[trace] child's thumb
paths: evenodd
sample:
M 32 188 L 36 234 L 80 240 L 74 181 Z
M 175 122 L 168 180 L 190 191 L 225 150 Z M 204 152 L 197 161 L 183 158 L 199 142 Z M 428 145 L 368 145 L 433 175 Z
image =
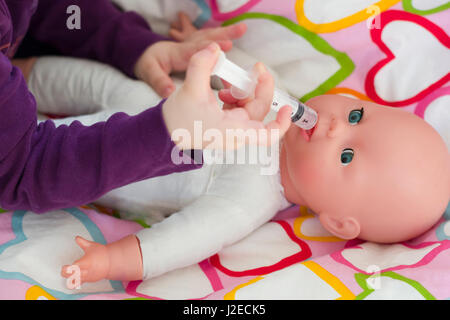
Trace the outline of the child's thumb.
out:
M 210 79 L 212 71 L 217 61 L 220 49 L 217 43 L 213 42 L 205 48 L 195 53 L 191 58 L 186 72 L 186 76 L 184 85 L 189 91 L 193 92 L 204 93 L 206 88 L 210 89 Z

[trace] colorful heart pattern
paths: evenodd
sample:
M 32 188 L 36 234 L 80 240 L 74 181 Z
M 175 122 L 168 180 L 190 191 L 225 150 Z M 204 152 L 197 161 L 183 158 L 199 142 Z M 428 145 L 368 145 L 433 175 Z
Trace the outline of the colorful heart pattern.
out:
M 279 76 L 282 86 L 292 95 L 305 101 L 315 96 L 325 93 L 336 86 L 351 74 L 354 68 L 354 64 L 347 54 L 335 49 L 324 39 L 318 35 L 294 23 L 290 20 L 281 16 L 261 13 L 245 13 L 225 22 L 224 26 L 240 22 L 245 22 L 248 28 L 247 32 L 242 38 L 235 40 L 235 46 L 254 58 L 254 62 L 261 61 L 274 71 Z M 265 37 L 255 37 L 255 33 L 262 33 Z
M 148 226 L 140 219 L 138 223 L 116 219 L 126 215 L 109 216 L 87 207 L 61 210 L 38 215 L 25 211 L 7 212 L 0 210 L 0 298 L 39 300 L 66 299 L 227 299 L 235 300 L 250 299 L 449 299 L 450 287 L 443 279 L 449 278 L 450 262 L 450 205 L 441 220 L 423 236 L 404 243 L 382 245 L 359 240 L 345 241 L 329 234 L 321 225 L 316 216 L 305 207 L 292 207 L 282 212 L 247 237 L 199 263 L 166 273 L 156 278 L 126 283 L 105 280 L 94 284 L 83 285 L 81 290 L 71 291 L 65 288 L 65 280 L 58 276 L 60 266 L 79 257 L 80 252 L 73 240 L 75 233 L 104 244 Z M 341 0 L 288 0 L 279 2 L 268 0 L 192 0 L 189 4 L 198 14 L 194 23 L 198 26 L 228 25 L 239 22 L 247 22 L 248 30 L 244 38 L 234 41 L 234 46 L 246 54 L 250 62 L 263 61 L 285 88 L 303 101 L 320 94 L 339 94 L 404 109 L 415 113 L 433 126 L 450 146 L 450 42 L 448 34 L 450 27 L 450 2 L 443 0 L 348 0 L 345 6 Z M 378 11 L 379 28 L 368 29 L 367 23 Z
M 384 0 L 380 1 L 372 0 L 357 0 L 347 1 L 345 6 L 338 0 L 297 0 L 295 8 L 299 25 L 303 26 L 309 30 L 318 33 L 328 33 L 335 32 L 361 22 L 366 21 L 376 14 L 378 14 L 388 9 L 401 0 Z
M 262 0 L 211 0 L 211 9 L 213 18 L 220 21 L 230 19 L 238 15 L 242 14 L 246 12 L 259 2 Z
M 306 299 L 340 300 L 345 299 L 349 300 L 355 298 L 354 294 L 338 279 L 317 263 L 312 261 L 309 261 L 293 265 L 272 273 L 266 276 L 257 277 L 245 283 L 238 286 L 224 296 L 226 300 L 263 300 L 270 296 L 273 299 L 293 299 L 297 300 Z M 279 290 L 284 287 L 287 290 Z
M 365 82 L 365 87 L 368 97 L 378 103 L 391 106 L 406 106 L 419 101 L 450 80 L 450 37 L 439 26 L 424 18 L 404 11 L 392 10 L 380 14 L 381 29 L 371 29 L 371 36 L 373 41 L 387 57 L 377 63 L 369 70 Z
M 450 249 L 450 243 L 446 242 L 440 242 L 424 243 L 418 246 L 414 246 L 403 244 L 396 244 L 386 245 L 367 242 L 360 245 L 346 249 L 342 251 L 331 254 L 331 257 L 336 261 L 356 270 L 362 273 L 371 273 L 371 267 L 376 266 L 382 272 L 422 266 L 427 264 L 443 251 Z
M 419 102 L 416 107 L 414 113 L 423 118 L 435 128 L 440 134 L 446 143 L 450 151 L 450 129 L 449 125 L 450 121 L 450 88 L 448 85 L 447 87 L 443 87 L 436 90 L 430 94 L 424 99 Z
M 450 8 L 450 2 L 447 0 L 432 0 L 434 1 L 426 0 L 403 0 L 403 8 L 407 11 L 417 14 L 422 15 L 427 15 L 437 13 L 446 10 Z
M 120 282 L 103 280 L 94 284 L 90 283 L 86 284 L 79 290 L 68 290 L 65 284 L 65 280 L 59 276 L 61 266 L 78 259 L 82 254 L 81 249 L 75 244 L 74 239 L 77 234 L 87 239 L 102 243 L 106 242 L 101 232 L 95 224 L 80 210 L 74 208 L 61 211 L 50 212 L 40 215 L 23 211 L 17 211 L 12 214 L 11 227 L 15 234 L 15 238 L 0 245 L 0 279 L 15 279 L 39 286 L 51 296 L 62 299 L 70 299 L 81 298 L 93 292 L 114 292 L 118 290 L 124 290 Z M 11 259 L 11 257 L 20 257 L 20 259 Z M 45 282 L 45 287 L 40 285 Z
M 435 300 L 436 298 L 425 288 L 418 282 L 390 271 L 391 272 L 384 272 L 379 275 L 379 283 L 376 289 L 372 288 L 368 283 L 369 276 L 364 274 L 355 274 L 355 279 L 364 291 L 355 298 L 358 300 L 395 300 L 399 299 L 404 300 Z
M 223 273 L 234 277 L 259 275 L 269 273 L 283 268 L 297 262 L 303 261 L 311 256 L 311 252 L 307 244 L 295 236 L 289 224 L 283 221 L 269 222 L 233 246 L 223 249 L 220 253 L 213 256 L 210 259 L 211 264 Z M 270 251 L 273 255 L 269 256 L 263 254 L 268 248 L 269 243 L 272 246 Z M 242 257 L 247 256 L 238 260 L 234 257 Z

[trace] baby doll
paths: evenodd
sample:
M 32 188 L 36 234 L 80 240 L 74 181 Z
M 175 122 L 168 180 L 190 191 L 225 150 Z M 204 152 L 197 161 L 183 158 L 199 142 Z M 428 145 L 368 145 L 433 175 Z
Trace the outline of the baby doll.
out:
M 93 282 L 101 279 L 126 280 L 146 279 L 196 263 L 216 253 L 226 246 L 238 241 L 269 220 L 280 210 L 292 204 L 305 205 L 317 214 L 324 227 L 333 234 L 344 239 L 359 238 L 365 240 L 384 243 L 405 241 L 423 233 L 439 220 L 449 201 L 450 191 L 450 162 L 449 153 L 443 140 L 433 128 L 417 116 L 397 109 L 335 95 L 317 96 L 306 103 L 319 114 L 318 124 L 308 132 L 292 124 L 280 143 L 279 172 L 273 175 L 261 175 L 258 164 L 209 164 L 198 170 L 146 180 L 112 191 L 133 197 L 137 209 L 150 214 L 156 212 L 165 217 L 162 221 L 113 243 L 103 245 L 77 237 L 76 242 L 86 252 L 82 258 L 73 263 L 81 268 L 81 282 Z M 237 102 L 226 90 L 219 95 L 226 104 L 233 104 Z M 64 266 L 61 273 L 65 277 L 70 277 L 69 266 Z

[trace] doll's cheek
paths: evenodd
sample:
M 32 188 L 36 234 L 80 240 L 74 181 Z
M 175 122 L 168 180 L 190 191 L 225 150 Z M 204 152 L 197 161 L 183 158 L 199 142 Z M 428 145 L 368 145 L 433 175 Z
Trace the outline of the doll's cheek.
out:
M 325 178 L 323 174 L 324 170 L 316 160 L 311 158 L 306 157 L 295 163 L 293 170 L 292 175 L 298 185 L 299 184 L 303 185 L 309 188 L 320 188 L 321 181 Z

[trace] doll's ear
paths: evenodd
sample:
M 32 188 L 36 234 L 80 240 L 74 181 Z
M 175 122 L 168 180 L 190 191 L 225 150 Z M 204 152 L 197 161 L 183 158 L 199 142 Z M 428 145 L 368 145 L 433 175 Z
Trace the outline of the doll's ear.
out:
M 319 215 L 319 219 L 324 228 L 334 235 L 342 239 L 353 239 L 357 237 L 360 233 L 360 225 L 358 221 L 354 218 L 349 216 L 341 217 L 334 217 L 326 213 L 322 213 Z

